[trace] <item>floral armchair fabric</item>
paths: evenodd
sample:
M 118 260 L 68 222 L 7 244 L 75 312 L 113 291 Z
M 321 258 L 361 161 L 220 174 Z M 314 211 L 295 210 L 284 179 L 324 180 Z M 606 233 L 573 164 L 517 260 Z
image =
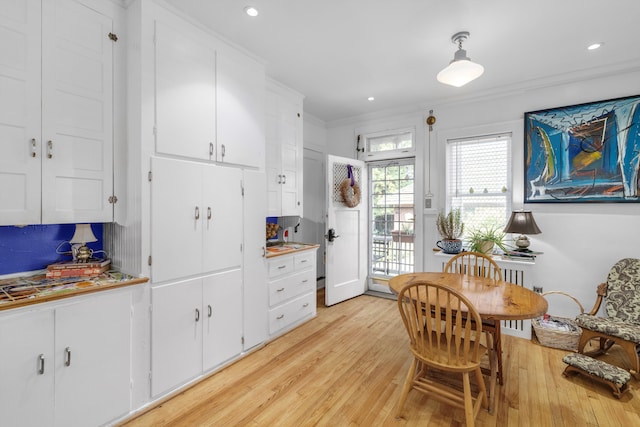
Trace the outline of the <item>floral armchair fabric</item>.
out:
M 598 288 L 597 300 L 591 312 L 582 314 L 577 317 L 576 321 L 583 331 L 578 347 L 578 352 L 584 354 L 584 349 L 587 343 L 593 339 L 599 339 L 599 349 L 588 353 L 591 355 L 596 355 L 604 353 L 614 344 L 622 346 L 628 357 L 631 364 L 631 372 L 640 379 L 640 360 L 637 352 L 640 347 L 640 259 L 625 258 L 619 261 L 614 265 L 609 273 L 606 283 L 601 284 Z M 606 318 L 596 316 L 603 301 L 605 303 L 604 310 L 606 314 Z

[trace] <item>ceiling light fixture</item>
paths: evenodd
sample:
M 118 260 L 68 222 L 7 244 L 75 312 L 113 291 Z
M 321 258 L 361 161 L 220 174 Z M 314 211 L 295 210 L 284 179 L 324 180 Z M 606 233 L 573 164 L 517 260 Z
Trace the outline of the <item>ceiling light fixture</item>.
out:
M 601 47 L 603 43 L 599 42 L 598 43 L 594 43 L 588 46 L 587 49 L 590 50 L 595 50 Z
M 255 7 L 250 6 L 246 6 L 244 9 L 245 13 L 251 17 L 255 17 L 258 16 L 259 12 L 258 11 Z
M 454 55 L 454 59 L 450 62 L 448 66 L 438 73 L 437 78 L 439 82 L 457 87 L 461 87 L 482 75 L 485 69 L 482 65 L 472 62 L 467 56 L 466 50 L 462 49 L 462 43 L 470 36 L 469 32 L 463 31 L 453 35 L 451 39 L 454 44 L 458 44 L 458 49 Z
M 376 99 L 372 96 L 371 96 L 366 99 L 369 101 L 373 101 Z

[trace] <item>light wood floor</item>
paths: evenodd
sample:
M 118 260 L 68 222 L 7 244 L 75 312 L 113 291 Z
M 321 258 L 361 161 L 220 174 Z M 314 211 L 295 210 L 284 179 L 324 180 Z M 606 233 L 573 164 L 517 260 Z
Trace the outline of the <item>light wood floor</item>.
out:
M 125 424 L 129 427 L 144 426 L 352 426 L 459 426 L 463 424 L 463 413 L 436 402 L 416 391 L 410 392 L 401 421 L 394 418 L 395 407 L 410 361 L 409 343 L 394 301 L 365 295 L 326 309 L 319 294 L 317 317 L 162 404 Z M 483 410 L 478 416 L 477 426 L 563 426 L 572 427 L 595 426 L 640 426 L 640 381 L 632 380 L 631 390 L 620 400 L 614 398 L 607 387 L 580 376 L 567 379 L 561 374 L 565 366 L 561 359 L 568 352 L 541 346 L 530 341 L 503 335 L 505 385 L 497 387 L 496 409 L 492 415 Z M 612 351 L 605 360 L 620 362 L 620 353 Z

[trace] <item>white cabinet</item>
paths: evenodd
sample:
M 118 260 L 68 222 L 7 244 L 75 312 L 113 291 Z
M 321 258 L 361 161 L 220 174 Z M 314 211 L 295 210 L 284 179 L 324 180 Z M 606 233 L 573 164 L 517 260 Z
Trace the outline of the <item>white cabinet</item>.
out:
M 242 320 L 241 315 L 242 293 L 242 281 L 240 269 L 152 288 L 152 346 L 151 350 L 152 366 L 152 396 L 157 396 L 192 379 L 238 354 L 242 351 Z
M 151 197 L 151 232 L 152 278 L 154 283 L 235 267 L 239 268 L 242 262 L 242 179 L 240 170 L 221 166 L 163 158 L 152 158 Z
M 303 188 L 302 96 L 271 82 L 267 91 L 267 122 L 266 133 L 267 149 L 266 162 L 267 184 L 268 216 L 302 216 L 303 210 L 302 200 Z
M 232 48 L 189 23 L 167 13 L 160 13 L 155 22 L 155 60 L 156 152 L 164 154 L 259 168 L 264 168 L 265 144 L 264 125 L 265 70 L 263 65 L 239 51 Z
M 265 97 L 266 83 L 264 66 L 235 50 L 222 48 L 218 51 L 217 60 L 217 120 L 216 161 L 226 163 L 244 165 L 264 169 L 265 161 Z
M 110 201 L 113 191 L 113 41 L 109 38 L 113 28 L 113 18 L 108 15 L 109 9 L 97 11 L 74 0 L 8 0 L 3 3 L 0 22 L 0 83 L 3 93 L 0 99 L 0 141 L 0 191 L 3 195 L 0 205 L 0 224 L 95 222 L 109 222 L 114 216 Z
M 216 127 L 216 52 L 210 38 L 175 17 L 155 20 L 155 65 L 156 99 L 156 152 L 198 159 L 213 159 Z
M 53 308 L 41 309 L 14 315 L 9 313 L 0 317 L 0 375 L 3 385 L 0 389 L 0 409 L 3 424 L 14 426 L 78 426 L 101 425 L 127 413 L 130 408 L 131 294 L 126 291 L 106 294 L 94 295 L 82 301 L 62 304 Z
M 271 335 L 277 334 L 297 324 L 302 320 L 316 314 L 316 249 L 311 249 L 288 255 L 276 256 L 268 260 L 268 269 L 269 331 Z
M 244 171 L 243 179 L 244 189 L 244 222 L 243 283 L 244 296 L 243 301 L 243 325 L 244 349 L 247 350 L 263 342 L 268 338 L 267 317 L 268 312 L 267 291 L 267 267 L 265 241 L 266 193 L 265 171 Z

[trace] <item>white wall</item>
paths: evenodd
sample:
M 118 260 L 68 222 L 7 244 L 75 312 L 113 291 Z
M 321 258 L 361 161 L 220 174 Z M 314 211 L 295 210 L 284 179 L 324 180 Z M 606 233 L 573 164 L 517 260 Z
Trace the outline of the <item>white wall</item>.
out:
M 448 136 L 476 135 L 497 130 L 513 131 L 513 169 L 514 209 L 531 209 L 543 234 L 530 237 L 533 249 L 545 252 L 536 259 L 535 285 L 541 286 L 546 290 L 561 290 L 569 293 L 581 301 L 587 311 L 595 301 L 595 287 L 605 279 L 611 266 L 619 259 L 626 257 L 640 257 L 640 204 L 523 204 L 523 112 L 640 94 L 640 71 L 634 69 L 628 73 L 579 81 L 485 97 L 478 99 L 426 106 L 421 113 L 424 120 L 432 108 L 437 119 L 432 136 L 432 160 L 425 159 L 426 171 L 431 167 L 432 191 L 435 196 L 435 209 L 424 211 L 424 270 L 438 270 L 439 264 L 431 250 L 438 238 L 435 226 L 435 216 L 438 210 L 444 208 L 444 179 L 445 143 Z M 355 120 L 351 123 L 329 126 L 327 134 L 327 153 L 353 157 L 356 129 L 385 121 L 384 117 Z M 572 316 L 579 312 L 575 303 L 564 297 L 551 297 L 549 313 Z M 425 143 L 429 134 L 425 131 Z

